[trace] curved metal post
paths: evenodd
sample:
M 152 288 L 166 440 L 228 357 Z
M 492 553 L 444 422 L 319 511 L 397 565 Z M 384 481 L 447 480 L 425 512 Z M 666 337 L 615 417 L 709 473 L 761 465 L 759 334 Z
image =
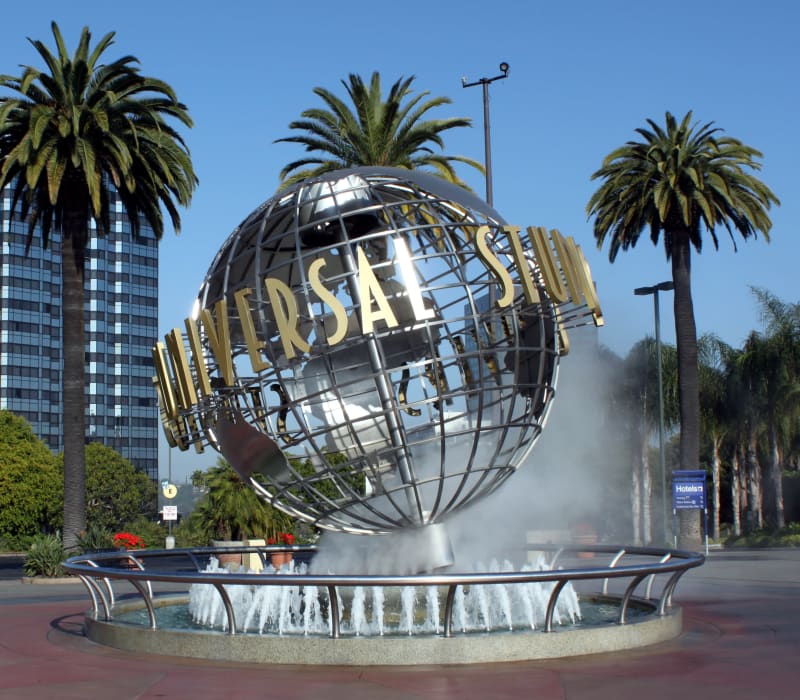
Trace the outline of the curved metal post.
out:
M 146 586 L 141 583 L 138 579 L 128 579 L 131 584 L 137 589 L 141 596 L 147 609 L 150 622 L 150 629 L 157 629 L 157 625 L 152 598 L 152 591 L 149 580 Z
M 636 576 L 635 576 L 627 588 L 620 602 L 620 609 L 618 621 L 619 624 L 625 624 L 626 620 L 627 610 L 630 599 L 633 593 L 636 588 L 646 576 L 646 574 L 641 574 Z
M 129 554 L 128 559 L 130 563 L 131 561 L 136 568 L 141 571 L 145 571 L 145 567 L 141 561 L 132 555 Z M 147 596 L 152 599 L 153 597 L 152 585 L 150 580 L 148 579 L 146 583 Z M 129 579 L 132 584 L 133 580 Z M 142 593 L 143 597 L 146 594 Z
M 644 598 L 647 600 L 651 600 L 651 595 L 656 576 L 655 572 L 649 576 L 648 582 L 646 586 Z M 671 555 L 672 554 L 668 553 L 659 560 L 661 564 L 665 563 L 671 559 Z
M 192 552 L 187 552 L 187 555 L 195 568 L 199 573 L 201 570 L 201 564 L 199 558 Z
M 102 580 L 106 590 L 108 594 L 108 602 L 112 608 L 115 604 L 115 597 L 112 585 L 109 578 L 103 576 Z M 87 560 L 86 564 L 94 568 L 100 568 L 98 564 L 91 560 Z
M 626 551 L 625 549 L 620 549 L 612 559 L 607 568 L 615 568 L 617 564 L 622 558 L 625 555 Z M 607 595 L 608 591 L 608 584 L 609 580 L 607 576 L 603 582 L 602 588 L 601 590 L 603 595 Z
M 664 588 L 657 610 L 658 615 L 662 616 L 666 613 L 666 609 L 672 606 L 672 596 L 679 579 L 683 576 L 686 570 L 677 570 L 670 578 Z
M 557 549 L 554 553 L 552 558 L 549 563 L 550 567 L 554 568 L 557 561 L 561 555 L 565 551 L 563 546 Z
M 96 579 L 81 574 L 79 577 L 89 593 L 92 603 L 93 613 L 96 619 L 98 617 L 100 610 L 98 604 L 98 595 L 101 596 L 103 606 L 106 620 L 109 620 L 109 609 L 106 601 L 99 590 L 96 583 Z
M 334 585 L 327 586 L 329 598 L 329 611 L 331 626 L 331 635 L 333 639 L 338 639 L 340 635 L 339 603 L 338 594 Z
M 552 632 L 552 621 L 556 606 L 557 600 L 562 590 L 568 581 L 565 579 L 561 579 L 555 585 L 549 599 L 545 619 L 545 632 Z
M 444 618 L 444 637 L 448 638 L 452 636 L 452 616 L 457 585 L 449 585 L 445 603 Z
M 229 596 L 225 588 L 223 583 L 215 582 L 213 584 L 221 597 L 224 605 L 228 622 L 228 635 L 236 635 L 236 628 L 235 613 Z

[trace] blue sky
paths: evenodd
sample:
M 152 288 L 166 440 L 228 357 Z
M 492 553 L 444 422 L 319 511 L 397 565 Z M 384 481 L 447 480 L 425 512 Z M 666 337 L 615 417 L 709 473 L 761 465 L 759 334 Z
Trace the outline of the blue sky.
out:
M 388 3 L 306 1 L 198 3 L 140 0 L 136 3 L 39 1 L 5 7 L 0 52 L 0 73 L 20 74 L 19 64 L 42 64 L 26 36 L 53 45 L 49 22 L 56 19 L 72 51 L 82 26 L 89 25 L 96 40 L 110 30 L 118 33 L 108 56 L 136 55 L 144 73 L 166 80 L 188 106 L 196 125 L 186 136 L 200 180 L 191 207 L 184 212 L 181 236 L 166 233 L 161 245 L 160 335 L 182 323 L 218 247 L 241 220 L 275 191 L 281 166 L 302 155 L 299 145 L 272 143 L 290 132 L 287 125 L 304 109 L 321 104 L 311 90 L 318 85 L 343 95 L 341 82 L 351 72 L 367 77 L 378 69 L 387 89 L 398 77 L 416 75 L 415 88 L 453 99 L 437 115 L 472 117 L 473 128 L 446 134 L 446 152 L 484 159 L 481 87 L 462 89 L 461 76 L 471 81 L 496 75 L 501 60 L 511 64 L 509 79 L 492 83 L 490 93 L 494 204 L 509 223 L 556 228 L 580 242 L 592 269 L 606 321 L 599 340 L 620 355 L 653 330 L 653 301 L 632 295 L 633 288 L 671 279 L 662 247 L 655 248 L 646 236 L 612 265 L 605 250 L 597 251 L 584 207 L 596 186 L 589 178 L 610 151 L 632 138 L 649 117 L 663 124 L 665 111 L 681 116 L 691 109 L 697 122 L 714 124 L 763 153 L 761 176 L 783 203 L 772 211 L 771 242 L 737 240 L 738 254 L 723 230 L 718 253 L 708 237 L 702 255 L 693 257 L 693 289 L 698 333 L 714 332 L 736 346 L 761 325 L 749 286 L 763 286 L 786 301 L 800 301 L 797 279 L 799 209 L 797 164 L 800 153 L 797 76 L 800 65 L 800 5 L 789 0 L 742 1 L 676 0 L 669 2 L 507 0 L 499 5 L 473 0 Z M 663 340 L 674 341 L 671 294 L 662 301 Z M 176 472 L 213 463 L 212 455 L 193 460 L 174 454 Z M 460 175 L 480 194 L 485 192 L 482 176 L 464 167 Z

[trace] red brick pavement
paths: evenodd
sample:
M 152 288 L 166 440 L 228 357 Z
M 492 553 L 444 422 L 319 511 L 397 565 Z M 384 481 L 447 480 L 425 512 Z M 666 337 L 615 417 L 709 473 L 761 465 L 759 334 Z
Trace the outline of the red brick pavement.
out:
M 145 700 L 163 698 L 195 700 L 269 698 L 323 700 L 474 699 L 534 698 L 538 700 L 621 700 L 641 698 L 648 700 L 798 700 L 800 689 L 800 551 L 774 550 L 766 552 L 714 553 L 703 567 L 688 574 L 678 587 L 676 602 L 684 608 L 684 634 L 671 642 L 629 652 L 549 661 L 467 666 L 370 667 L 366 668 L 263 666 L 211 662 L 128 653 L 92 644 L 82 636 L 82 618 L 89 601 L 79 586 L 35 586 L 14 581 L 0 581 L 0 699 L 79 699 Z

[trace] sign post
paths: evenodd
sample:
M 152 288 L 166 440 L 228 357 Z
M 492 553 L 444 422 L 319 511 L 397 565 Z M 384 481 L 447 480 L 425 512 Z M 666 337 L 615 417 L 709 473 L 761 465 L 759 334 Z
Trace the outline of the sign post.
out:
M 169 505 L 164 505 L 162 509 L 162 519 L 168 522 L 168 535 L 166 539 L 166 549 L 173 549 L 175 544 L 175 539 L 172 534 L 172 522 L 177 520 L 177 506 Z M 161 481 L 162 493 L 166 499 L 171 500 L 175 498 L 179 489 L 167 479 Z
M 703 510 L 703 521 L 705 552 L 708 556 L 707 500 L 706 495 L 706 473 L 702 470 L 674 470 L 672 474 L 673 531 L 674 535 L 674 545 L 677 549 L 677 510 Z

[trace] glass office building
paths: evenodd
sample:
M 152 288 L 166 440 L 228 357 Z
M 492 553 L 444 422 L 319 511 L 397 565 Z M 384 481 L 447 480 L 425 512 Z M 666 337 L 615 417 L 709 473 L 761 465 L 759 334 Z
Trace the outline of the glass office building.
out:
M 140 237 L 134 240 L 119 200 L 113 204 L 109 236 L 90 238 L 86 264 L 86 387 L 87 441 L 98 441 L 116 450 L 156 481 L 158 477 L 158 442 L 159 420 L 156 394 L 154 389 L 151 350 L 158 336 L 158 246 L 152 231 L 143 224 Z M 10 192 L 0 193 L 0 406 L 28 419 L 36 434 L 55 452 L 62 451 L 61 340 L 61 288 L 60 235 L 52 234 L 49 248 L 43 251 L 38 234 L 26 254 L 27 224 L 10 216 Z

